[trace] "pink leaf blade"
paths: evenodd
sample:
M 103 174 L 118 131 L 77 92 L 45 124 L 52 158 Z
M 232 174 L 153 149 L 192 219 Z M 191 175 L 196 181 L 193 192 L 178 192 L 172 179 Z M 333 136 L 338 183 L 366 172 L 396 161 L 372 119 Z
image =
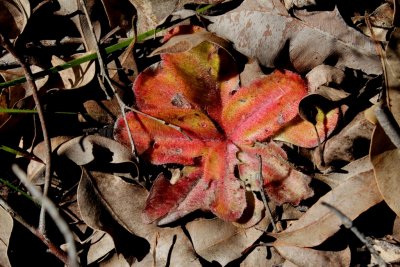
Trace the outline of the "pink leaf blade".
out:
M 298 105 L 301 99 L 306 95 L 307 91 L 305 83 L 300 76 L 289 71 L 275 71 L 275 72 L 254 82 L 250 86 L 240 89 L 223 108 L 223 125 L 229 138 L 236 143 L 248 144 L 257 141 L 263 141 L 275 133 L 297 116 L 298 112 Z
M 299 116 L 292 123 L 281 130 L 277 135 L 273 137 L 274 140 L 281 141 L 293 144 L 301 147 L 310 148 L 316 147 L 318 144 L 318 139 L 313 123 L 303 120 Z M 323 142 L 333 131 L 335 129 L 340 117 L 339 107 L 335 109 L 331 110 L 325 114 L 321 109 L 318 109 L 318 113 L 316 117 L 317 122 L 316 127 L 320 141 Z
M 173 163 L 189 165 L 194 164 L 195 159 L 203 154 L 206 149 L 206 145 L 204 141 L 189 137 L 183 133 L 166 125 L 152 119 L 136 113 L 131 112 L 126 114 L 129 127 L 138 154 L 146 157 L 154 164 L 158 164 Z M 130 145 L 126 126 L 124 121 L 121 117 L 116 124 L 114 134 L 116 140 L 118 140 L 128 146 Z

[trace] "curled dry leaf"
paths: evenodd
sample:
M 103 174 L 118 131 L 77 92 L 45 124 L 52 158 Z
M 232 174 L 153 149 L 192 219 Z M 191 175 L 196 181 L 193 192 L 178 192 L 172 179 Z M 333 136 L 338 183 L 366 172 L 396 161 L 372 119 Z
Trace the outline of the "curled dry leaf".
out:
M 341 267 L 350 266 L 351 256 L 350 252 L 350 248 L 348 247 L 340 251 L 325 251 L 307 248 L 292 246 L 275 246 L 275 248 L 280 254 L 284 258 L 297 266 L 324 266 Z
M 26 25 L 31 14 L 31 9 L 29 0 L 0 0 L 0 8 L 1 12 L 0 19 L 0 25 L 2 25 L 2 32 L 6 37 L 10 39 L 16 39 L 19 35 L 24 29 Z
M 247 208 L 253 209 L 247 200 L 246 194 L 254 195 L 249 198 L 258 201 L 251 190 L 259 190 L 260 186 L 256 181 L 262 163 L 263 186 L 271 199 L 280 204 L 287 202 L 296 204 L 313 194 L 308 186 L 309 178 L 291 167 L 287 160 L 286 154 L 275 142 L 259 143 L 278 134 L 285 126 L 293 125 L 292 133 L 298 135 L 296 125 L 300 124 L 301 130 L 307 133 L 314 130 L 314 126 L 306 121 L 305 125 L 298 116 L 298 103 L 307 93 L 304 80 L 298 75 L 289 71 L 278 71 L 254 81 L 247 87 L 238 88 L 238 77 L 233 59 L 215 43 L 203 42 L 187 52 L 161 55 L 162 62 L 150 67 L 139 75 L 134 85 L 134 90 L 138 108 L 148 115 L 154 116 L 167 122 L 163 124 L 143 114 L 128 113 L 127 118 L 136 148 L 138 153 L 155 164 L 175 163 L 185 165 L 182 176 L 173 186 L 164 175 L 159 176 L 154 183 L 145 209 L 144 218 L 147 223 L 158 220 L 160 224 L 169 223 L 198 209 L 209 210 L 224 220 L 233 222 L 242 219 Z M 338 119 L 338 114 L 333 112 L 324 118 L 326 125 L 318 118 L 317 129 L 322 139 L 332 131 Z M 121 117 L 115 125 L 115 139 L 129 146 L 126 125 Z M 318 144 L 317 136 L 304 134 L 305 137 L 295 144 L 311 148 Z M 287 134 L 285 141 L 294 139 L 291 134 Z M 170 125 L 181 127 L 180 131 Z M 246 192 L 246 185 L 252 187 Z
M 240 8 L 219 16 L 207 18 L 213 22 L 207 29 L 233 42 L 236 49 L 247 56 L 257 58 L 262 65 L 269 67 L 279 67 L 293 65 L 298 72 L 305 72 L 329 60 L 334 60 L 336 67 L 341 69 L 346 68 L 359 69 L 368 74 L 380 74 L 382 70 L 379 58 L 376 53 L 373 42 L 365 36 L 347 25 L 337 10 L 321 12 L 296 12 L 296 17 L 294 18 L 287 14 L 279 13 L 278 6 L 274 9 L 259 9 L 253 10 Z M 284 60 L 288 58 L 290 62 Z
M 312 69 L 311 71 L 307 73 L 306 77 L 308 82 L 308 86 L 310 91 L 313 92 L 317 90 L 319 86 L 324 85 L 328 85 L 331 83 L 340 84 L 344 81 L 345 77 L 344 71 L 335 67 L 329 66 L 330 65 L 321 64 Z
M 7 252 L 8 250 L 8 246 L 11 234 L 13 227 L 13 220 L 9 213 L 0 206 L 0 226 L 1 224 L 0 231 L 0 266 L 5 267 L 11 267 L 11 265 L 9 261 Z
M 122 252 L 127 260 L 134 255 L 137 259 L 134 266 L 151 266 L 155 261 L 157 266 L 165 266 L 168 260 L 172 266 L 184 266 L 189 264 L 195 266 L 201 266 L 197 256 L 189 240 L 180 227 L 168 228 L 159 228 L 153 225 L 143 224 L 141 220 L 141 214 L 144 207 L 148 193 L 143 187 L 130 183 L 128 183 L 119 177 L 113 175 L 95 172 L 85 172 L 78 187 L 78 204 L 84 221 L 93 228 L 109 233 L 113 238 L 118 253 Z M 126 248 L 123 247 L 131 247 L 131 251 Z
M 63 86 L 62 84 L 59 88 L 70 89 L 78 89 L 83 87 L 93 80 L 95 76 L 96 72 L 96 66 L 94 61 L 88 61 L 90 62 L 85 62 L 75 67 L 60 71 L 59 74 L 61 78 Z M 78 58 L 83 56 L 85 54 L 75 54 L 69 59 L 65 61 L 61 59 L 56 56 L 52 56 L 51 64 L 55 66 L 63 64 L 70 60 Z
M 347 180 L 319 199 L 317 203 L 312 206 L 299 220 L 295 222 L 283 232 L 274 234 L 269 234 L 275 237 L 274 246 L 314 247 L 319 245 L 339 230 L 342 223 L 341 219 L 330 210 L 321 204 L 321 202 L 326 202 L 338 208 L 348 217 L 352 220 L 356 218 L 362 213 L 383 200 L 381 195 L 377 187 L 372 170 L 352 176 Z
M 134 229 L 130 229 L 119 216 L 121 212 L 124 212 L 125 207 L 132 204 L 135 208 L 135 202 L 142 196 L 139 194 L 143 193 L 139 186 L 125 182 L 119 177 L 109 174 L 97 172 L 90 172 L 83 170 L 81 179 L 78 186 L 77 197 L 78 204 L 81 215 L 86 224 L 93 228 L 106 232 L 112 236 L 118 253 L 122 253 L 127 260 L 131 261 L 135 258 L 142 259 L 149 252 L 150 244 L 144 239 L 134 235 Z M 127 201 L 126 196 L 130 196 L 131 200 Z M 121 205 L 121 200 L 124 200 L 124 205 Z M 119 194 L 122 194 L 122 198 Z
M 374 126 L 370 121 L 366 119 L 363 112 L 360 112 L 357 116 L 336 135 L 332 137 L 324 143 L 323 155 L 325 167 L 321 166 L 319 151 L 315 150 L 313 154 L 314 162 L 320 168 L 325 168 L 334 164 L 339 166 L 351 162 L 368 154 L 368 146 L 373 132 Z
M 132 161 L 132 154 L 129 149 L 114 140 L 100 136 L 89 135 L 72 138 L 71 137 L 59 136 L 51 139 L 51 141 L 53 152 L 60 161 L 64 157 L 75 164 L 79 166 L 87 165 L 96 161 L 97 167 L 98 169 L 107 170 L 116 174 L 120 174 L 127 178 L 134 178 L 137 174 L 136 166 Z M 27 174 L 29 178 L 36 183 L 42 183 L 45 166 L 41 163 L 32 160 L 28 166 Z M 40 142 L 33 150 L 33 154 L 44 161 L 45 148 L 44 143 Z
M 223 266 L 224 266 L 231 261 L 240 257 L 245 249 L 251 246 L 263 233 L 263 231 L 271 220 L 265 218 L 260 223 L 253 227 L 245 229 L 236 227 L 233 225 L 218 219 L 206 220 L 196 220 L 186 224 L 186 228 L 190 235 L 196 253 L 210 262 L 214 260 L 218 262 Z
M 85 47 L 87 52 L 96 50 L 97 45 L 97 41 L 92 36 L 92 30 L 88 23 L 86 18 L 83 12 L 83 9 L 80 4 L 80 1 L 76 0 L 77 1 L 63 0 L 58 0 L 59 6 L 60 4 L 60 9 L 53 13 L 56 15 L 61 16 L 71 17 L 70 18 L 78 30 L 82 38 Z M 97 21 L 93 21 L 92 24 L 96 37 L 99 37 L 101 34 L 101 24 Z M 91 6 L 95 5 L 95 1 L 85 1 L 87 4 L 87 6 Z M 88 8 L 89 15 L 90 17 L 92 9 Z M 83 15 L 79 15 L 81 11 Z

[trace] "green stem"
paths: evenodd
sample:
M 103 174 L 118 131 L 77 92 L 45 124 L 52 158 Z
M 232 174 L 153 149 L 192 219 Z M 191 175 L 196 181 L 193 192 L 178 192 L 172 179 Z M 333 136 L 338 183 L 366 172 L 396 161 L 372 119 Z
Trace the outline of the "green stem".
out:
M 36 204 L 37 204 L 33 198 L 28 194 L 22 190 L 15 186 L 11 183 L 4 179 L 0 178 L 0 183 L 4 184 L 7 187 L 16 192 L 17 192 L 23 196 Z
M 35 73 L 33 75 L 34 80 L 40 79 L 48 75 L 57 73 L 63 70 L 68 69 L 86 62 L 92 60 L 97 59 L 97 52 L 90 52 L 83 56 L 53 67 L 46 70 Z M 133 38 L 127 38 L 127 39 L 115 44 L 105 48 L 104 52 L 107 55 L 128 47 L 133 40 Z M 145 40 L 164 30 L 164 28 L 160 28 L 152 29 L 137 36 L 137 43 Z M 12 86 L 26 82 L 26 77 L 20 77 L 13 80 L 1 83 L 0 84 L 0 89 L 3 88 Z M 203 13 L 215 5 L 208 5 L 198 9 L 195 11 L 199 14 Z

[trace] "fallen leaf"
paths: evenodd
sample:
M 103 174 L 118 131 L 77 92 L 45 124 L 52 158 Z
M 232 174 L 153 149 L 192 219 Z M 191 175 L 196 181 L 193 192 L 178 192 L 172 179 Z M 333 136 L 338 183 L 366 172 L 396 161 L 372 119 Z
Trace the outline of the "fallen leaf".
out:
M 334 83 L 339 85 L 344 81 L 345 77 L 345 72 L 335 67 L 323 64 L 317 66 L 307 73 L 306 77 L 308 82 L 308 86 L 310 91 L 313 92 L 317 90 L 319 86 L 324 85 L 329 85 L 330 83 Z
M 334 172 L 327 174 L 321 174 L 317 173 L 313 176 L 317 179 L 320 180 L 328 185 L 332 188 L 336 187 L 343 183 L 351 177 L 372 170 L 373 166 L 368 155 L 359 159 L 353 161 L 341 168 L 339 172 Z
M 111 139 L 100 136 L 88 135 L 90 136 L 81 136 L 73 138 L 63 136 L 59 136 L 51 139 L 52 148 L 54 152 L 53 158 L 57 164 L 53 167 L 55 172 L 59 174 L 66 173 L 74 167 L 70 163 L 80 166 L 87 166 L 95 161 L 97 165 L 94 165 L 94 170 L 103 170 L 132 179 L 137 178 L 137 172 L 136 165 L 132 160 L 132 155 L 131 151 L 119 143 Z M 42 141 L 33 149 L 33 154 L 44 162 L 44 164 L 33 160 L 29 163 L 27 173 L 30 180 L 36 184 L 41 184 L 44 182 L 45 160 L 46 147 Z M 70 166 L 70 169 L 66 170 L 64 166 Z M 65 157 L 68 161 L 63 160 Z
M 247 56 L 256 58 L 263 65 L 267 67 L 283 67 L 291 65 L 299 72 L 306 72 L 327 61 L 334 60 L 335 66 L 340 69 L 348 68 L 359 69 L 368 74 L 381 74 L 382 70 L 379 58 L 376 53 L 374 43 L 362 34 L 351 28 L 344 22 L 337 9 L 332 11 L 316 12 L 299 11 L 295 13 L 296 17 L 292 17 L 287 14 L 282 14 L 276 9 L 253 10 L 239 8 L 233 11 L 216 17 L 206 17 L 213 22 L 208 29 L 216 34 L 233 42 L 236 49 Z M 287 53 L 287 59 L 284 58 Z
M 93 80 L 95 76 L 96 70 L 96 64 L 92 61 L 88 61 L 90 62 L 85 62 L 75 67 L 60 71 L 59 74 L 61 78 L 63 85 L 60 85 L 60 88 L 67 89 L 78 89 L 83 87 Z M 53 66 L 64 64 L 68 61 L 78 58 L 83 56 L 85 54 L 74 54 L 71 58 L 66 60 L 58 58 L 58 57 L 53 55 L 51 62 Z
M 263 228 L 264 230 L 270 221 L 271 220 L 265 218 L 265 219 L 255 226 L 247 229 L 237 227 L 233 225 L 218 219 L 204 220 L 196 220 L 186 224 L 186 228 L 190 235 L 196 253 L 205 259 L 211 262 L 216 261 L 220 263 L 223 266 L 235 259 L 239 258 L 244 250 L 252 245 L 263 233 Z
M 156 266 L 164 266 L 169 260 L 172 266 L 183 266 L 189 264 L 196 266 L 201 266 L 197 261 L 197 257 L 189 240 L 180 227 L 168 228 L 159 228 L 154 225 L 143 224 L 141 218 L 141 214 L 144 207 L 148 192 L 140 186 L 126 182 L 119 177 L 112 175 L 93 172 L 84 175 L 78 187 L 78 202 L 83 218 L 88 225 L 95 229 L 108 232 L 113 237 L 118 253 L 122 251 L 126 258 L 130 256 L 137 256 L 135 266 L 148 266 L 156 262 Z
M 388 44 L 386 48 L 385 54 L 385 58 L 384 63 L 386 67 L 386 74 L 387 96 L 387 102 L 388 106 L 394 117 L 398 125 L 400 125 L 400 58 L 399 54 L 400 48 L 400 28 L 396 27 L 392 33 Z
M 350 266 L 351 256 L 349 247 L 347 247 L 343 250 L 339 251 L 325 251 L 307 248 L 292 246 L 275 246 L 275 248 L 281 255 L 283 257 L 293 263 L 297 266 L 324 266 L 341 267 Z
M 130 229 L 119 217 L 121 209 L 125 209 L 125 205 L 129 205 L 129 203 L 124 201 L 124 205 L 120 205 L 122 198 L 118 195 L 121 193 L 124 197 L 128 195 L 131 197 L 131 203 L 135 206 L 136 199 L 140 197 L 140 187 L 123 181 L 120 177 L 109 174 L 97 172 L 88 172 L 84 170 L 78 187 L 77 199 L 81 216 L 85 223 L 92 228 L 106 232 L 112 236 L 118 253 L 122 253 L 128 261 L 132 261 L 136 258 L 141 259 L 149 252 L 150 246 L 148 242 L 144 239 L 135 235 L 134 229 Z M 120 190 L 124 190 L 124 192 L 116 191 L 116 187 Z M 114 205 L 118 202 L 118 206 Z
M 397 189 L 400 184 L 398 177 L 398 164 L 400 160 L 400 149 L 395 149 L 393 150 L 389 150 L 377 155 L 371 154 L 371 159 L 374 169 L 376 179 L 378 187 L 385 201 L 392 210 L 399 216 L 400 212 L 400 198 Z
M 323 151 L 323 155 L 325 166 L 321 166 L 319 150 L 315 150 L 313 154 L 314 162 L 322 169 L 327 168 L 325 167 L 335 165 L 340 167 L 345 164 L 349 163 L 368 154 L 368 147 L 373 133 L 374 125 L 365 118 L 364 113 L 361 112 L 347 125 L 336 135 L 335 135 L 325 142 Z
M 326 202 L 338 208 L 348 217 L 352 220 L 356 218 L 362 213 L 383 200 L 381 195 L 376 185 L 375 179 L 372 171 L 368 171 L 353 176 L 349 178 L 344 182 L 322 197 L 297 221 L 295 222 L 283 232 L 269 234 L 275 237 L 274 246 L 314 247 L 319 245 L 339 230 L 342 223 L 341 219 L 330 210 L 321 204 L 321 202 Z
M 6 37 L 10 39 L 14 39 L 18 37 L 22 32 L 27 24 L 29 18 L 31 14 L 31 8 L 29 0 L 0 0 L 0 10 L 2 10 L 0 17 L 0 23 L 2 26 L 2 32 Z
M 7 251 L 10 238 L 13 227 L 13 220 L 9 213 L 1 207 L 0 208 L 0 226 L 1 224 L 0 231 L 0 266 L 5 267 L 11 267 L 11 265 L 8 258 L 8 254 Z
M 245 185 L 258 192 L 260 187 L 256 178 L 261 163 L 265 189 L 271 199 L 280 204 L 287 202 L 297 204 L 303 199 L 311 196 L 312 192 L 308 186 L 308 177 L 293 169 L 287 161 L 286 153 L 275 143 L 259 143 L 279 133 L 283 127 L 296 123 L 300 125 L 303 132 L 314 131 L 313 124 L 302 124 L 302 120 L 298 118 L 298 103 L 307 93 L 304 81 L 296 74 L 289 71 L 278 71 L 254 81 L 246 87 L 238 88 L 238 76 L 230 55 L 213 42 L 202 42 L 194 48 L 183 53 L 162 54 L 162 62 L 150 67 L 139 75 L 134 85 L 134 91 L 137 105 L 140 111 L 163 120 L 167 123 L 181 128 L 181 132 L 167 124 L 163 124 L 145 115 L 131 112 L 126 115 L 137 152 L 154 164 L 176 163 L 186 165 L 181 178 L 172 185 L 164 175 L 159 176 L 154 183 L 145 210 L 144 221 L 149 222 L 157 220 L 159 224 L 170 223 L 198 209 L 209 210 L 225 221 L 239 221 L 248 206 Z M 322 140 L 330 134 L 337 122 L 337 112 L 333 116 L 327 115 L 326 122 L 318 118 L 317 128 Z M 115 126 L 115 139 L 129 146 L 125 121 L 120 117 Z M 316 136 L 304 134 L 303 138 L 295 144 L 306 147 L 312 147 L 318 144 Z M 289 141 L 293 134 L 300 134 L 295 129 L 285 136 Z

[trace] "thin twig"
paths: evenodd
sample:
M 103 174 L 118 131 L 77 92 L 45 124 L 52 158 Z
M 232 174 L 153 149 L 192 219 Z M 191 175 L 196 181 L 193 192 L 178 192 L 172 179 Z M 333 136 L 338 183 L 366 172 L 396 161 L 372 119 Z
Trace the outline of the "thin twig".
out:
M 372 243 L 354 226 L 352 220 L 349 218 L 343 213 L 335 207 L 330 204 L 325 202 L 321 202 L 321 205 L 323 205 L 330 209 L 332 211 L 341 219 L 342 223 L 346 228 L 351 230 L 357 237 L 367 248 L 371 254 L 373 256 L 374 256 L 377 261 L 378 265 L 381 267 L 386 267 L 387 265 L 385 261 L 383 260 L 378 251 L 374 248 Z
M 55 256 L 65 264 L 68 264 L 68 256 L 65 251 L 62 250 L 56 245 L 48 239 L 37 229 L 28 223 L 16 212 L 7 204 L 7 202 L 0 197 L 0 206 L 9 213 L 11 217 L 17 221 L 24 227 L 43 242 L 48 248 L 50 253 L 51 253 Z
M 265 195 L 264 188 L 263 184 L 264 184 L 263 180 L 262 169 L 262 158 L 261 156 L 257 154 L 257 157 L 259 161 L 259 169 L 257 177 L 260 184 L 260 192 L 262 200 L 266 209 L 266 211 L 268 215 L 270 218 L 273 229 L 273 232 L 278 232 L 278 229 L 274 221 L 274 219 L 271 210 L 269 206 Z
M 91 38 L 93 38 L 96 52 L 97 56 L 97 59 L 99 63 L 100 71 L 100 76 L 101 76 L 103 80 L 106 75 L 107 77 L 107 73 L 106 70 L 104 66 L 105 66 L 101 53 L 100 49 L 98 45 L 95 33 L 88 11 L 86 7 L 86 4 L 84 0 L 80 0 L 80 4 L 84 12 L 85 16 L 86 19 L 89 26 L 89 27 Z M 105 94 L 108 100 L 112 99 L 111 98 L 107 91 L 104 91 Z
M 73 235 L 69 228 L 68 224 L 64 220 L 59 213 L 55 205 L 47 196 L 43 195 L 37 190 L 33 184 L 29 182 L 25 174 L 17 165 L 13 165 L 12 168 L 13 171 L 32 195 L 35 199 L 41 203 L 42 207 L 44 207 L 55 223 L 61 233 L 64 237 L 67 244 L 67 248 L 68 256 L 69 257 L 68 262 L 71 267 L 79 267 L 78 260 Z
M 40 99 L 38 95 L 38 90 L 36 85 L 33 79 L 31 70 L 23 61 L 16 52 L 12 44 L 0 32 L 0 43 L 9 53 L 13 55 L 16 60 L 21 66 L 23 70 L 29 87 L 32 92 L 32 96 L 34 100 L 38 114 L 43 135 L 43 138 L 45 146 L 45 159 L 46 163 L 45 168 L 45 180 L 43 192 L 44 196 L 47 196 L 49 189 L 51 181 L 51 144 L 47 129 L 43 111 Z M 40 213 L 39 224 L 39 231 L 45 235 L 45 210 L 42 206 Z

